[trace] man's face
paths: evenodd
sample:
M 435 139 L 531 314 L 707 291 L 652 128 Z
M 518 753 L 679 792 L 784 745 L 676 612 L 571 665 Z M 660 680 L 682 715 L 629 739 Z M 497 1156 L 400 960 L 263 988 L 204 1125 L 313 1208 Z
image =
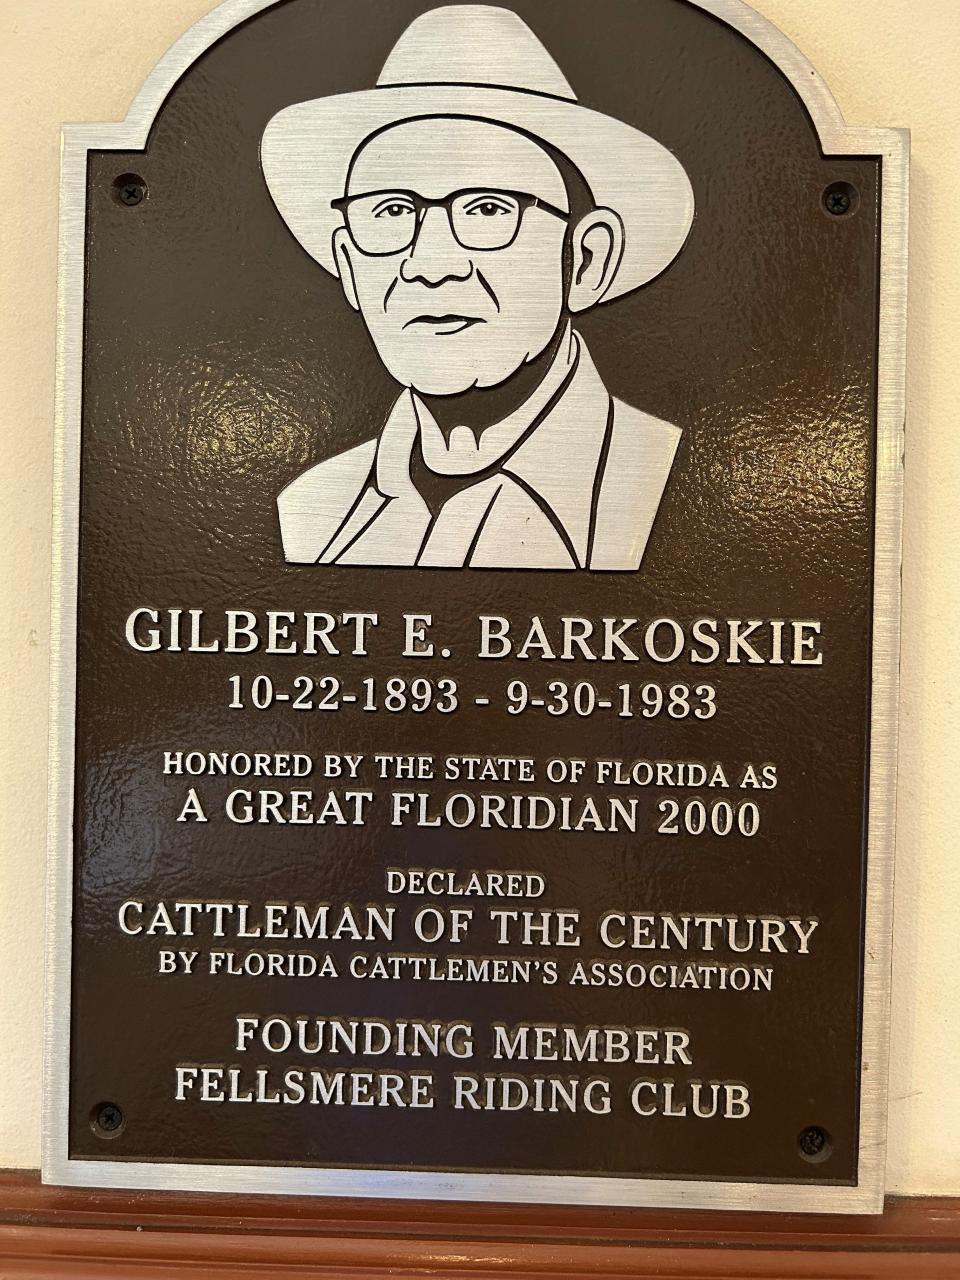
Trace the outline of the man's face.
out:
M 401 123 L 371 138 L 355 156 L 345 195 L 371 197 L 351 206 L 355 238 L 345 229 L 335 233 L 338 261 L 347 296 L 357 303 L 384 365 L 398 382 L 429 395 L 456 395 L 471 388 L 497 386 L 545 349 L 557 331 L 565 307 L 563 260 L 566 220 L 522 197 L 536 197 L 565 214 L 570 209 L 562 176 L 547 154 L 530 139 L 497 124 L 463 119 L 424 119 Z M 457 200 L 454 209 L 429 206 L 418 210 L 409 195 L 438 201 L 459 192 L 476 193 Z M 413 234 L 412 244 L 396 251 L 393 246 Z M 515 226 L 512 242 L 503 244 Z

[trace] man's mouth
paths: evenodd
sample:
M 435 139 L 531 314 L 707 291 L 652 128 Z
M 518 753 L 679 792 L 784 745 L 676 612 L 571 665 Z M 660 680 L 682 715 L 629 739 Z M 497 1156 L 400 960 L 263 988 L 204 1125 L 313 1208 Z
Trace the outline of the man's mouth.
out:
M 485 323 L 481 318 L 456 314 L 446 314 L 442 315 L 422 314 L 412 318 L 403 325 L 404 329 L 412 327 L 421 327 L 429 329 L 439 335 L 451 335 L 459 333 L 477 324 Z

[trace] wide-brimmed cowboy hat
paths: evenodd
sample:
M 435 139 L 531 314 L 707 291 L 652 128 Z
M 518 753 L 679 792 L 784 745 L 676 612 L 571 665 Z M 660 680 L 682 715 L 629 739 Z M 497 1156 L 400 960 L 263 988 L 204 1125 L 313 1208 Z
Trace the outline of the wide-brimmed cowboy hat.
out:
M 693 191 L 682 165 L 665 146 L 628 124 L 580 105 L 559 67 L 529 27 L 510 10 L 482 5 L 451 5 L 425 12 L 409 26 L 390 53 L 374 88 L 307 101 L 284 108 L 269 121 L 261 142 L 261 163 L 271 196 L 295 237 L 328 272 L 338 274 L 331 238 L 344 219 L 330 202 L 343 196 L 352 158 L 360 144 L 389 125 L 425 116 L 468 117 L 509 125 L 544 141 L 567 156 L 587 180 L 597 204 L 615 210 L 624 225 L 625 245 L 619 268 L 604 302 L 634 290 L 660 274 L 681 251 L 693 221 Z

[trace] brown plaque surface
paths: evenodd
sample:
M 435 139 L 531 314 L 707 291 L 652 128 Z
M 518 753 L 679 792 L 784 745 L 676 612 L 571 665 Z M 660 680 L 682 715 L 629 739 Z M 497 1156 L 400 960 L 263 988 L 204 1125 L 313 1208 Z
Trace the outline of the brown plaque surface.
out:
M 202 34 L 154 105 L 142 146 L 89 130 L 66 177 L 68 245 L 62 417 L 65 457 L 54 933 L 47 1178 L 59 1181 L 203 1189 L 216 1183 L 257 1190 L 503 1199 L 876 1209 L 882 1132 L 887 887 L 893 739 L 891 708 L 897 363 L 888 236 L 899 227 L 902 139 L 877 130 L 854 147 L 826 139 L 808 91 L 752 39 L 744 6 L 665 0 L 516 0 L 507 9 L 366 0 L 284 0 Z M 328 186 L 342 148 L 354 163 L 335 209 Z M 864 1068 L 882 1077 L 864 1106 Z M 402 194 L 372 209 L 368 189 Z

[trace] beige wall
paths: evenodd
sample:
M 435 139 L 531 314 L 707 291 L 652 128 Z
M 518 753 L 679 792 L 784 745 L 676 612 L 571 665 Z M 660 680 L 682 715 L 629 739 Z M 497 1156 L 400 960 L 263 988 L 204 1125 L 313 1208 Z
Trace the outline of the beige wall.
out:
M 960 1193 L 960 1002 L 953 984 L 960 979 L 960 839 L 956 814 L 960 789 L 960 671 L 955 655 L 960 626 L 960 220 L 960 10 L 955 0 L 756 0 L 755 6 L 791 36 L 825 77 L 850 123 L 909 126 L 914 142 L 907 478 L 906 482 L 901 774 L 897 880 L 889 1157 L 889 1189 L 907 1193 Z M 206 0 L 0 0 L 0 115 L 5 125 L 0 156 L 1 389 L 0 546 L 3 550 L 0 681 L 5 700 L 0 767 L 0 1167 L 37 1166 L 39 1138 L 49 543 L 54 364 L 58 133 L 61 120 L 119 120 L 150 69 L 177 36 L 212 6 Z

